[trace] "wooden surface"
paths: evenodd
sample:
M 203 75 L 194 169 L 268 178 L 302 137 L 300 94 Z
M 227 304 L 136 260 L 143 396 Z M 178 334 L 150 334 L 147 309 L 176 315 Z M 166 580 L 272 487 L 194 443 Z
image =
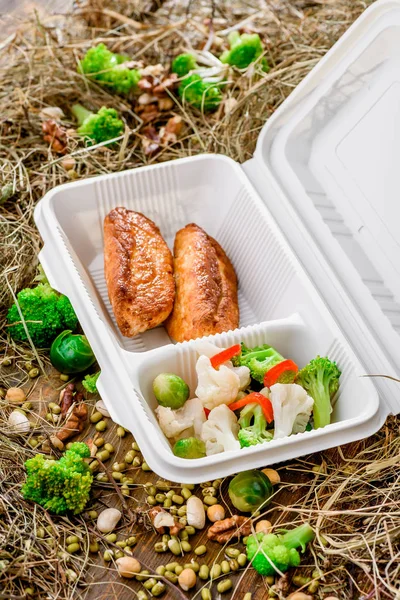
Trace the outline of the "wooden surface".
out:
M 204 530 L 189 539 L 193 549 L 204 542 L 208 549 L 206 555 L 197 559 L 193 551 L 177 558 L 170 552 L 158 554 L 154 551 L 154 544 L 161 540 L 161 536 L 150 529 L 144 532 L 143 515 L 150 508 L 146 503 L 146 493 L 143 487 L 134 488 L 130 497 L 126 499 L 127 505 L 137 516 L 137 524 L 129 523 L 129 518 L 112 486 L 95 482 L 93 486 L 93 500 L 88 507 L 99 512 L 104 508 L 114 506 L 124 511 L 124 521 L 118 529 L 118 539 L 125 539 L 131 535 L 138 534 L 138 544 L 133 548 L 134 554 L 145 568 L 157 569 L 155 567 L 177 560 L 181 565 L 193 559 L 211 566 L 214 560 L 221 562 L 224 558 L 221 545 L 207 540 L 208 521 Z M 144 588 L 139 582 L 120 578 L 117 574 L 114 566 L 103 561 L 103 553 L 106 548 L 113 548 L 112 544 L 105 544 L 98 555 L 89 555 L 96 566 L 91 567 L 84 581 L 89 587 L 81 586 L 74 597 L 88 600 L 131 600 L 137 597 L 132 593 Z M 282 481 L 288 484 L 278 492 L 275 499 L 275 503 L 289 506 L 299 500 L 302 494 L 309 490 L 308 485 L 300 488 L 296 485 L 300 482 L 312 482 L 315 478 L 315 474 L 302 472 L 297 462 L 297 470 L 292 470 L 290 463 L 277 467 Z M 34 403 L 34 411 L 38 410 L 44 416 L 47 411 L 47 403 L 58 401 L 60 386 L 59 374 L 52 369 L 48 381 L 41 379 L 34 382 L 29 398 Z M 252 569 L 248 569 L 234 595 L 229 593 L 223 595 L 222 600 L 242 600 L 245 592 L 253 591 L 253 600 L 261 600 L 267 597 L 267 588 L 263 578 Z M 127 451 L 131 449 L 133 438 L 131 434 L 127 434 L 121 439 L 116 434 L 116 426 L 109 418 L 107 429 L 102 436 L 115 447 L 115 452 L 105 464 L 111 472 L 114 461 L 122 462 Z M 126 473 L 135 479 L 137 484 L 155 483 L 160 477 L 154 473 L 143 472 L 140 467 L 127 469 Z M 205 582 L 199 580 L 196 589 L 181 596 L 176 589 L 171 588 L 160 597 L 167 600 L 178 600 L 185 597 L 192 598 Z M 95 427 L 89 423 L 78 439 L 86 442 L 96 435 Z M 235 585 L 242 578 L 242 572 L 227 575 Z M 90 413 L 98 396 L 89 395 L 87 399 Z M 222 505 L 227 501 L 227 480 L 222 487 Z M 280 511 L 270 513 L 267 518 L 273 522 L 279 517 Z M 193 493 L 202 497 L 200 485 Z M 219 597 L 213 587 L 213 600 Z M 290 515 L 286 515 L 285 522 L 290 522 Z M 227 502 L 227 517 L 231 505 Z M 243 545 L 239 543 L 238 548 L 244 549 Z M 177 494 L 180 487 L 178 483 Z

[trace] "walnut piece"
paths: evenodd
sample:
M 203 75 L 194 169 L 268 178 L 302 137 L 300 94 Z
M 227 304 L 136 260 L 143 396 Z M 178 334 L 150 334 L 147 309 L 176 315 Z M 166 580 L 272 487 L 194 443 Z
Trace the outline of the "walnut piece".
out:
M 42 130 L 44 134 L 44 140 L 50 144 L 52 149 L 57 153 L 62 154 L 67 151 L 67 133 L 65 128 L 57 123 L 54 119 L 48 119 L 42 123 Z
M 208 539 L 215 541 L 221 544 L 224 544 L 235 537 L 239 539 L 242 537 L 250 535 L 251 531 L 251 521 L 249 518 L 237 515 L 233 515 L 233 516 L 220 521 L 215 522 L 209 529 L 207 533 Z

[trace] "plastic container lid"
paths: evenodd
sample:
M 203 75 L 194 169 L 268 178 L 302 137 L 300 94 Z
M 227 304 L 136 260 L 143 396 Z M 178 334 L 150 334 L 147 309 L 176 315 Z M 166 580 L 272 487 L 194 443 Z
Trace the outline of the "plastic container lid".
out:
M 372 5 L 353 25 L 304 80 L 268 122 L 260 136 L 254 158 L 244 167 L 258 191 L 278 222 L 350 343 L 370 374 L 383 374 L 398 378 L 400 371 L 400 172 L 398 161 L 400 141 L 400 2 L 396 0 L 381 0 Z M 375 382 L 390 413 L 400 412 L 400 383 L 378 377 Z

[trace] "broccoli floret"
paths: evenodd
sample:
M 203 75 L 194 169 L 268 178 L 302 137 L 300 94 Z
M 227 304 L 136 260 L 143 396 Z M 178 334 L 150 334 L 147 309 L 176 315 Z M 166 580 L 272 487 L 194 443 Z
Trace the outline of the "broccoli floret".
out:
M 83 59 L 79 62 L 78 71 L 82 73 L 119 94 L 127 94 L 136 87 L 140 77 L 140 73 L 136 70 L 127 68 L 123 65 L 129 58 L 112 52 L 102 43 L 88 50 Z
M 322 357 L 318 356 L 309 362 L 298 374 L 296 379 L 296 383 L 302 386 L 314 400 L 313 414 L 314 426 L 315 429 L 323 427 L 330 423 L 330 415 L 332 411 L 331 401 L 339 387 L 339 380 L 341 373 L 336 363 L 332 361 L 327 357 Z
M 82 381 L 82 384 L 84 388 L 85 388 L 87 392 L 94 394 L 98 392 L 97 387 L 97 381 L 100 375 L 101 371 L 99 371 L 93 374 L 87 374 Z
M 241 428 L 238 433 L 238 439 L 242 448 L 270 441 L 273 439 L 273 434 L 266 429 L 267 423 L 261 406 L 257 403 L 245 405 L 240 414 L 240 417 L 238 422 Z
M 26 481 L 22 488 L 22 493 L 25 499 L 36 502 L 51 512 L 58 514 L 64 514 L 68 511 L 77 514 L 83 511 L 88 500 L 93 477 L 88 464 L 83 460 L 90 457 L 90 451 L 87 445 L 81 442 L 75 442 L 71 446 L 59 460 L 46 459 L 42 454 L 38 454 L 25 462 L 27 474 Z
M 189 73 L 192 70 L 196 69 L 198 66 L 196 63 L 195 57 L 192 54 L 186 53 L 178 55 L 173 61 L 171 68 L 172 72 L 176 73 L 179 77 L 183 77 Z
M 220 58 L 221 62 L 243 69 L 248 67 L 253 62 L 257 60 L 263 53 L 263 49 L 260 38 L 258 34 L 245 34 L 240 35 L 237 31 L 234 31 L 229 34 L 228 39 L 230 47 L 230 50 L 225 51 Z M 269 67 L 265 58 L 261 58 L 261 62 L 263 70 L 267 71 Z
M 78 121 L 79 127 L 76 132 L 92 142 L 99 143 L 114 139 L 122 134 L 124 130 L 124 123 L 119 118 L 116 109 L 103 107 L 96 113 L 91 112 L 79 104 L 74 104 L 71 109 L 72 112 Z
M 232 361 L 235 366 L 247 366 L 250 370 L 251 377 L 260 383 L 263 383 L 265 373 L 274 366 L 285 360 L 273 347 L 267 345 L 251 348 L 246 347 L 242 342 L 241 354 L 233 358 Z
M 222 99 L 222 94 L 219 88 L 214 83 L 206 82 L 197 74 L 193 74 L 191 75 L 187 75 L 181 82 L 178 89 L 179 94 L 183 101 L 193 106 L 198 109 L 207 112 L 215 110 L 219 105 Z
M 74 330 L 77 326 L 78 321 L 69 299 L 52 289 L 50 285 L 45 283 L 32 288 L 26 288 L 19 292 L 17 296 L 18 304 L 21 311 L 31 338 L 36 347 L 49 347 L 51 343 L 60 332 L 66 329 Z M 26 333 L 16 303 L 8 311 L 7 318 L 9 332 L 12 338 L 19 341 L 29 341 Z
M 177 441 L 174 445 L 173 449 L 173 453 L 180 458 L 191 459 L 201 458 L 206 456 L 206 452 L 205 443 L 201 440 L 197 438 L 193 437 L 189 437 Z
M 258 573 L 262 575 L 271 576 L 276 575 L 276 569 L 282 572 L 286 572 L 291 567 L 299 566 L 301 561 L 300 555 L 297 549 L 301 547 L 303 552 L 307 544 L 314 539 L 314 532 L 308 523 L 306 523 L 282 535 L 268 534 L 260 533 L 249 536 L 246 544 L 247 550 L 247 556 Z

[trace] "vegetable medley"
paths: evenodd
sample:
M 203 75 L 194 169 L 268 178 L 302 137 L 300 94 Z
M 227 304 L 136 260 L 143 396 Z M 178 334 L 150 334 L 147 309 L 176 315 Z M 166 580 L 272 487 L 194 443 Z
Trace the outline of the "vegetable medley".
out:
M 332 408 L 331 402 L 339 387 L 340 370 L 336 364 L 327 357 L 318 356 L 301 369 L 291 360 L 286 358 L 270 345 L 248 348 L 242 343 L 222 350 L 208 341 L 200 340 L 195 344 L 199 356 L 196 363 L 197 383 L 194 397 L 190 398 L 189 386 L 177 374 L 161 373 L 153 381 L 153 390 L 159 406 L 155 410 L 160 427 L 173 446 L 173 453 L 181 458 L 192 459 L 265 443 L 299 433 L 329 425 Z

